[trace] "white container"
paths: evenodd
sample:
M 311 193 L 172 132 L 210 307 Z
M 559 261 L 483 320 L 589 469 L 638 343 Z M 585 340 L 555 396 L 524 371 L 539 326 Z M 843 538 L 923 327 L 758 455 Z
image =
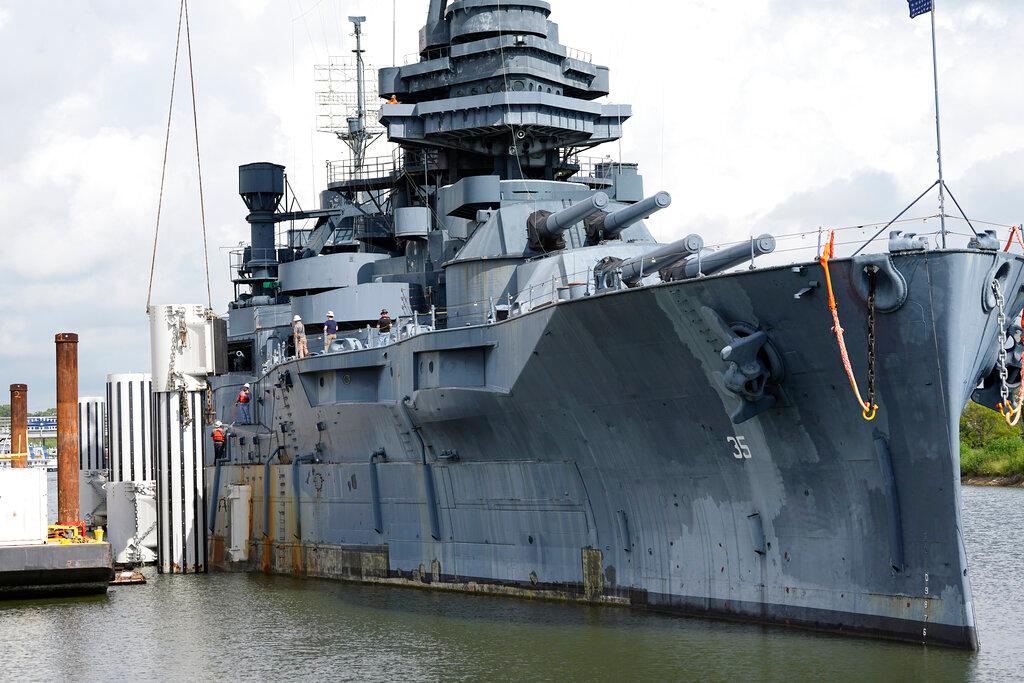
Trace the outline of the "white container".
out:
M 186 417 L 182 410 L 182 402 L 178 394 L 161 392 L 153 394 L 154 448 L 159 526 L 158 531 L 158 570 L 162 573 L 204 573 L 206 568 L 207 546 L 206 505 L 204 501 L 205 476 L 203 467 L 205 439 L 202 413 L 205 401 L 205 391 L 192 391 L 185 394 Z
M 156 558 L 157 532 L 155 482 L 116 482 L 107 484 L 107 534 L 106 539 L 111 545 L 114 562 L 120 564 L 141 564 L 154 562 Z
M 110 480 L 114 482 L 127 481 L 149 481 L 155 478 L 151 448 L 151 403 L 152 383 L 150 374 L 136 373 L 120 373 L 107 375 L 107 444 L 109 451 Z
M 215 350 L 213 324 L 202 305 L 157 305 L 149 308 L 150 320 L 153 392 L 195 391 L 205 389 L 205 377 L 215 372 Z
M 83 471 L 106 469 L 104 454 L 105 455 L 106 405 L 103 397 L 81 397 L 78 401 L 79 423 L 79 469 Z
M 0 469 L 0 546 L 37 545 L 45 543 L 47 536 L 47 473 L 45 468 L 9 469 Z

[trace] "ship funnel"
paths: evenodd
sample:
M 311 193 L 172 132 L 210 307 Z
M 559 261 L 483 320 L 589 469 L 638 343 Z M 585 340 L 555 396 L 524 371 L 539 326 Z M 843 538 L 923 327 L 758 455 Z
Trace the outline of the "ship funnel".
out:
M 285 182 L 284 175 L 285 167 L 277 164 L 262 162 L 239 166 L 239 193 L 250 213 L 246 218 L 251 230 L 251 248 L 249 257 L 243 267 L 249 271 L 253 280 L 268 280 L 276 278 L 277 259 L 274 214 L 284 193 Z

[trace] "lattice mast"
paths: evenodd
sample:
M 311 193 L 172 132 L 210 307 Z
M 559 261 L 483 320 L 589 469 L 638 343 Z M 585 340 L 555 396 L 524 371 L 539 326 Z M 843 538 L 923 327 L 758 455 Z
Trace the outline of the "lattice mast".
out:
M 367 66 L 364 57 L 365 51 L 362 46 L 362 25 L 367 18 L 360 16 L 350 16 L 349 21 L 353 24 L 355 41 L 354 59 L 331 58 L 327 65 L 317 65 L 314 69 L 314 79 L 318 84 L 316 95 L 317 114 L 316 127 L 319 131 L 332 133 L 350 149 L 352 157 L 349 169 L 356 176 L 365 165 L 367 151 L 370 145 L 383 134 L 383 128 L 378 121 L 370 119 L 368 102 L 378 98 L 376 83 L 367 83 L 367 72 L 376 73 L 376 69 Z

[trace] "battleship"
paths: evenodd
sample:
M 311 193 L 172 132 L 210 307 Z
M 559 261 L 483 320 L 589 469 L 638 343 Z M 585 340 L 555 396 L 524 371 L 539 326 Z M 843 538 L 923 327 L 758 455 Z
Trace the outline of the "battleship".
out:
M 802 262 L 771 265 L 777 239 L 768 234 L 712 247 L 698 234 L 660 245 L 647 228 L 647 220 L 671 220 L 670 195 L 646 190 L 637 164 L 585 158 L 583 151 L 620 139 L 632 108 L 604 101 L 611 92 L 609 69 L 561 43 L 546 0 L 431 0 L 414 62 L 378 70 L 375 88 L 357 43 L 355 108 L 338 135 L 352 155 L 331 166 L 316 209 L 297 208 L 282 165 L 262 161 L 239 167 L 239 186 L 252 239 L 235 257 L 222 370 L 210 382 L 211 415 L 227 427 L 226 457 L 214 463 L 207 421 L 204 483 L 209 541 L 182 549 L 195 570 L 249 571 L 638 608 L 975 649 L 979 643 L 961 527 L 958 420 L 968 399 L 1001 409 L 1020 384 L 1020 327 L 1012 324 L 1024 306 L 1022 262 L 984 232 L 955 243 L 893 230 L 850 254 L 829 259 L 828 247 Z M 868 398 L 853 400 L 844 364 L 868 378 Z M 153 436 L 162 490 L 177 491 L 173 468 L 162 468 L 159 432 Z M 391 157 L 369 158 L 369 143 L 382 134 L 396 149 Z M 236 405 L 243 385 L 251 385 L 251 415 Z M 303 324 L 310 354 L 292 336 L 296 318 Z M 828 302 L 837 302 L 845 337 L 833 323 Z M 338 325 L 337 337 L 324 336 L 328 310 Z M 360 41 L 362 17 L 351 18 Z

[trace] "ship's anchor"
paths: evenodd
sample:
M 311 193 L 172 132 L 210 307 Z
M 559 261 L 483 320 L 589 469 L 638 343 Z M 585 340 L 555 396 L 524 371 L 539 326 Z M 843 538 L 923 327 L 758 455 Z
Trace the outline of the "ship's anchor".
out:
M 784 367 L 780 356 L 771 343 L 767 333 L 748 323 L 740 322 L 729 325 L 712 309 L 704 307 L 703 312 L 707 321 L 718 330 L 726 345 L 719 351 L 722 358 L 728 365 L 721 377 L 724 388 L 742 400 L 731 416 L 733 424 L 740 424 L 774 407 L 777 403 L 778 388 L 784 376 Z

